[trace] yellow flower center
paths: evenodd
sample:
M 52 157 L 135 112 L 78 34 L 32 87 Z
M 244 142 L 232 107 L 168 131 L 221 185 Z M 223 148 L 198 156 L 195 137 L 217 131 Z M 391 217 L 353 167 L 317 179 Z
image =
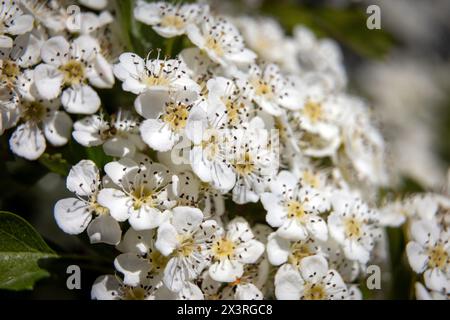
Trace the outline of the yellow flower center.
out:
M 180 103 L 176 104 L 172 104 L 167 105 L 165 113 L 162 118 L 165 123 L 169 124 L 173 131 L 179 131 L 185 128 L 189 114 L 189 108 L 187 105 Z
M 293 265 L 298 266 L 299 266 L 301 260 L 306 257 L 313 255 L 306 243 L 302 242 L 295 242 L 295 243 L 291 245 L 291 252 L 288 258 L 288 262 Z
M 42 121 L 46 114 L 46 110 L 45 106 L 41 103 L 37 102 L 24 102 L 21 106 L 21 110 L 22 118 L 26 121 L 38 122 Z
M 313 101 L 308 101 L 305 105 L 303 109 L 303 114 L 307 117 L 309 118 L 312 123 L 316 123 L 322 119 L 323 117 L 323 109 L 320 103 L 312 102 Z
M 346 236 L 353 239 L 357 239 L 361 237 L 362 233 L 362 222 L 355 218 L 346 218 L 344 222 L 344 228 Z
M 133 287 L 127 286 L 122 288 L 123 292 L 122 299 L 125 300 L 144 300 L 146 296 L 146 292 L 144 288 L 140 287 Z
M 270 98 L 271 97 L 273 96 L 273 91 L 271 86 L 269 85 L 264 81 L 259 81 L 255 83 L 254 83 L 256 94 L 259 95 L 265 96 Z
M 428 264 L 430 268 L 436 268 L 443 269 L 446 267 L 449 258 L 447 253 L 443 245 L 437 245 L 429 250 L 428 252 L 429 260 Z
M 221 44 L 220 43 L 217 39 L 211 36 L 208 36 L 206 40 L 205 47 L 216 53 L 219 57 L 224 55 L 224 51 Z
M 233 256 L 234 252 L 235 246 L 234 242 L 226 238 L 224 238 L 213 244 L 212 251 L 214 255 L 214 257 L 218 260 L 225 259 L 230 257 Z
M 308 170 L 303 172 L 303 181 L 307 184 L 314 188 L 319 188 L 320 186 L 320 181 L 318 177 L 312 171 Z
M 85 80 L 85 66 L 80 61 L 74 60 L 70 60 L 64 65 L 60 66 L 59 70 L 63 73 L 64 77 L 64 83 L 69 86 L 72 85 L 77 85 L 83 83 Z
M 139 210 L 144 205 L 153 207 L 154 205 L 154 201 L 155 195 L 153 191 L 145 186 L 144 183 L 133 190 L 131 194 L 133 198 L 133 206 L 134 210 Z
M 163 17 L 161 21 L 161 26 L 166 27 L 172 27 L 177 29 L 181 29 L 184 28 L 185 24 L 184 19 L 177 15 L 167 15 Z
M 8 83 L 11 83 L 17 80 L 17 78 L 20 73 L 20 69 L 18 65 L 14 62 L 10 60 L 3 60 L 3 62 L 1 68 L 1 74 L 0 79 L 2 82 L 4 81 Z
M 151 264 L 153 270 L 164 270 L 165 267 L 168 261 L 168 257 L 167 257 L 163 255 L 157 250 L 153 250 L 148 256 L 147 258 Z
M 323 285 L 321 284 L 317 284 L 309 283 L 305 285 L 304 294 L 304 299 L 307 300 L 323 300 L 327 299 L 327 294 Z
M 305 211 L 303 205 L 298 201 L 292 200 L 287 203 L 286 207 L 287 207 L 288 218 L 292 219 L 294 218 L 299 220 L 302 221 L 306 218 L 307 213 Z
M 230 125 L 237 125 L 239 122 L 239 118 L 243 109 L 246 107 L 243 103 L 238 103 L 234 101 L 231 99 L 227 98 L 224 102 L 227 111 L 228 123 Z
M 253 172 L 254 168 L 254 165 L 251 154 L 247 152 L 245 152 L 244 156 L 240 159 L 236 161 L 235 168 L 236 172 L 240 175 L 243 176 L 248 175 Z
M 179 256 L 189 257 L 196 249 L 200 252 L 200 248 L 196 248 L 196 246 L 194 242 L 194 239 L 190 236 L 182 236 L 180 240 L 180 245 L 177 249 L 176 254 Z

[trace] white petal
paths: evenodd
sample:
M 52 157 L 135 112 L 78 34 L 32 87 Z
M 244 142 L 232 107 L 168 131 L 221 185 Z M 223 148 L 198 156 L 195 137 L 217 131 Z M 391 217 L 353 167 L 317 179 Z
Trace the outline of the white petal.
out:
M 167 222 L 165 222 L 158 228 L 158 232 L 157 241 L 155 242 L 155 246 L 163 255 L 167 256 L 177 247 L 178 243 L 177 237 L 178 235 L 177 231 L 174 226 Z
M 75 193 L 80 196 L 89 196 L 93 194 L 98 188 L 100 181 L 100 176 L 99 171 L 94 162 L 90 160 L 82 160 L 71 168 L 67 178 L 66 185 L 67 189 Z
M 277 229 L 277 234 L 281 237 L 294 241 L 304 240 L 307 238 L 308 234 L 306 228 L 295 220 L 286 220 L 282 226 Z
M 30 122 L 26 122 L 18 127 L 15 131 L 11 137 L 9 142 L 11 150 L 16 154 L 20 156 L 29 160 L 36 160 L 44 153 L 46 146 L 45 138 L 38 126 Z
M 174 145 L 178 139 L 178 135 L 171 130 L 169 125 L 159 120 L 153 119 L 149 119 L 142 122 L 140 128 L 141 136 L 144 142 L 152 148 L 157 151 L 163 152 L 171 150 Z
M 120 285 L 115 276 L 109 275 L 104 275 L 97 278 L 94 283 L 91 290 L 91 298 L 94 300 L 114 300 L 119 298 L 119 293 Z
M 138 286 L 146 277 L 150 269 L 150 265 L 148 261 L 142 258 L 138 255 L 134 253 L 125 253 L 118 256 L 114 261 L 114 265 L 117 271 L 121 272 L 124 276 L 124 284 L 132 286 Z
M 424 274 L 424 277 L 425 283 L 427 287 L 434 291 L 443 292 L 447 294 L 450 294 L 450 279 L 449 275 L 447 275 L 441 270 L 437 268 L 427 270 Z
M 201 210 L 197 208 L 191 207 L 182 206 L 178 206 L 173 209 L 172 225 L 174 226 L 178 233 L 182 234 L 183 233 L 187 233 L 193 231 L 197 229 L 201 223 L 203 219 L 203 214 Z
M 43 46 L 41 50 L 41 56 L 43 61 L 48 64 L 56 66 L 60 66 L 68 61 L 68 56 L 70 44 L 68 42 L 63 36 L 56 36 L 46 41 Z
M 128 219 L 130 215 L 129 210 L 129 203 L 132 201 L 126 194 L 119 190 L 110 188 L 105 188 L 100 191 L 98 195 L 98 199 L 97 200 L 99 204 L 109 209 L 111 216 L 118 221 L 124 221 Z
M 44 125 L 44 133 L 46 138 L 52 145 L 57 146 L 62 146 L 66 144 L 70 138 L 72 127 L 72 121 L 70 117 L 64 112 L 60 111 L 56 111 L 50 117 L 45 120 Z
M 315 256 L 304 257 L 300 262 L 300 271 L 303 277 L 306 281 L 316 283 L 321 280 L 321 278 L 327 274 L 328 270 L 328 264 L 326 260 L 323 256 L 319 255 L 313 255 Z
M 261 291 L 254 285 L 250 283 L 246 284 L 241 284 L 237 286 L 235 295 L 235 299 L 240 300 L 262 300 L 264 297 Z
M 90 243 L 104 243 L 112 245 L 116 245 L 120 242 L 121 238 L 121 229 L 119 223 L 113 218 L 109 215 L 104 214 L 94 219 L 89 225 L 87 229 L 87 233 L 90 239 Z
M 278 270 L 275 276 L 275 295 L 278 300 L 299 300 L 303 289 L 304 280 L 301 277 L 300 273 L 294 267 L 289 264 L 285 264 Z
M 60 71 L 53 66 L 45 64 L 40 64 L 35 68 L 34 77 L 34 83 L 39 94 L 42 98 L 50 100 L 58 97 L 61 92 L 61 88 L 63 84 L 64 76 Z
M 328 238 L 328 228 L 326 222 L 321 218 L 317 216 L 310 216 L 306 225 L 307 229 L 312 235 L 313 237 L 322 241 L 326 241 Z
M 415 242 L 409 242 L 407 245 L 406 250 L 409 263 L 412 269 L 417 273 L 422 273 L 425 269 L 427 265 L 428 260 L 428 256 L 424 250 L 424 248 L 417 243 Z
M 67 112 L 71 113 L 80 114 L 92 114 L 98 111 L 101 104 L 101 102 L 97 92 L 87 85 L 80 85 L 67 88 L 63 93 L 61 99 L 63 105 Z
M 92 218 L 92 216 L 88 206 L 83 202 L 78 199 L 74 198 L 68 198 L 60 200 L 55 204 L 54 213 L 55 218 L 56 222 L 61 229 L 66 233 L 74 235 L 79 234 L 85 230 L 90 222 Z
M 282 238 L 275 233 L 269 234 L 267 245 L 267 252 L 269 261 L 272 265 L 277 266 L 281 265 L 287 262 L 289 256 L 290 248 L 290 243 L 287 239 Z
M 111 162 L 105 165 L 104 169 L 106 173 L 116 185 L 120 185 L 122 184 L 122 180 L 128 173 L 136 171 L 138 169 L 138 165 L 132 160 L 128 158 L 123 158 L 118 161 Z
M 165 214 L 158 209 L 146 206 L 142 206 L 139 210 L 132 210 L 129 218 L 129 222 L 132 227 L 137 231 L 144 230 L 148 230 L 153 229 L 157 227 L 163 222 L 165 218 Z
M 248 241 L 238 246 L 237 250 L 236 248 L 236 253 L 239 257 L 238 258 L 239 261 L 246 264 L 252 264 L 256 262 L 261 256 L 264 252 L 265 248 L 264 244 L 258 241 L 253 239 L 253 240 Z
M 220 282 L 233 282 L 240 278 L 244 272 L 242 264 L 236 261 L 230 261 L 229 259 L 225 259 L 215 263 L 209 267 L 209 274 L 211 277 L 213 279 Z

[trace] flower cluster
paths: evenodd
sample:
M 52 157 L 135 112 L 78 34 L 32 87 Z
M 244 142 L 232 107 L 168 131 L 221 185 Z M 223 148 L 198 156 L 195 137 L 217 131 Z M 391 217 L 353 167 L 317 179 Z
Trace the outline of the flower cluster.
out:
M 189 44 L 175 56 L 162 56 L 163 50 L 152 50 L 146 57 L 120 48 L 117 32 L 112 32 L 112 6 L 106 1 L 80 1 L 85 11 L 73 12 L 60 1 L 39 2 L 23 0 L 2 2 L 1 76 L 0 134 L 11 129 L 10 148 L 15 154 L 30 160 L 38 159 L 45 151 L 47 142 L 56 147 L 65 145 L 71 138 L 86 148 L 100 146 L 111 161 L 101 168 L 87 158 L 72 167 L 65 183 L 74 196 L 59 200 L 54 207 L 55 221 L 64 232 L 75 236 L 86 231 L 92 244 L 103 243 L 115 247 L 114 274 L 100 276 L 92 286 L 92 299 L 362 299 L 358 284 L 364 279 L 366 267 L 377 257 L 376 247 L 386 239 L 382 226 L 403 222 L 401 206 L 377 209 L 376 191 L 389 183 L 384 166 L 384 142 L 372 119 L 365 101 L 346 92 L 346 76 L 339 47 L 330 39 L 319 39 L 305 27 L 297 26 L 291 36 L 287 36 L 276 21 L 268 18 L 232 17 L 214 14 L 207 5 L 135 1 L 134 18 L 166 42 L 181 38 Z M 424 273 L 425 284 L 434 294 L 449 294 L 449 236 L 434 214 L 423 218 L 422 206 L 431 211 L 430 205 L 414 200 L 409 207 L 419 212 L 412 220 L 408 257 L 415 272 Z M 123 92 L 132 97 L 134 106 L 106 107 L 99 90 L 111 89 L 116 82 Z M 422 295 L 430 295 L 420 286 Z

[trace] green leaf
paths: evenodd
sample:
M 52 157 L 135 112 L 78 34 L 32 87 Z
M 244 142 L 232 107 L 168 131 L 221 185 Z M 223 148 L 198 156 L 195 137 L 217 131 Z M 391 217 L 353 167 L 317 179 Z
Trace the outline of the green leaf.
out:
M 66 159 L 64 159 L 62 155 L 59 153 L 55 154 L 51 154 L 45 153 L 39 158 L 39 162 L 52 172 L 59 174 L 63 176 L 67 176 L 69 169 L 70 166 Z
M 102 146 L 95 146 L 97 147 L 92 147 L 86 148 L 86 152 L 88 159 L 93 161 L 97 166 L 98 168 L 102 168 L 109 162 L 113 161 L 112 157 L 105 154 Z
M 31 290 L 37 280 L 48 277 L 49 273 L 39 267 L 38 263 L 39 259 L 54 258 L 58 257 L 56 253 L 49 247 L 31 225 L 22 218 L 14 214 L 7 212 L 0 212 L 0 289 L 15 290 Z

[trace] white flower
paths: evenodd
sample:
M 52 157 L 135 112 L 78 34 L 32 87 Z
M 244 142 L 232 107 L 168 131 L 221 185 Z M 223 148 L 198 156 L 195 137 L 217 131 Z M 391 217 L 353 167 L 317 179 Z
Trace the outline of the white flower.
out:
M 443 293 L 438 291 L 428 291 L 420 282 L 416 282 L 415 287 L 416 299 L 419 300 L 450 300 L 450 294 Z
M 15 84 L 22 68 L 28 68 L 40 62 L 40 53 L 41 47 L 44 41 L 33 33 L 28 33 L 17 36 L 14 41 L 12 46 L 8 48 L 4 48 L 0 49 L 0 58 L 2 62 L 1 73 L 1 81 L 11 84 Z
M 261 196 L 261 200 L 267 212 L 266 219 L 269 225 L 273 227 L 277 227 L 277 234 L 282 237 L 293 241 L 306 240 L 309 235 L 323 241 L 327 240 L 328 236 L 328 232 L 326 223 L 319 215 L 330 209 L 329 200 L 318 191 L 310 188 L 306 186 L 302 187 L 299 183 L 297 178 L 291 173 L 287 171 L 282 171 L 270 184 L 270 192 L 265 193 Z
M 75 122 L 72 134 L 76 141 L 85 147 L 89 147 L 102 145 L 105 154 L 115 157 L 132 157 L 136 151 L 145 149 L 145 145 L 141 139 L 139 133 L 139 123 L 132 113 L 121 109 L 117 113 L 112 115 L 109 122 L 104 119 L 103 115 L 92 115 Z
M 322 254 L 320 244 L 314 239 L 310 238 L 303 240 L 292 242 L 286 239 L 281 237 L 276 233 L 271 233 L 268 238 L 267 247 L 268 261 L 275 266 L 279 266 L 288 263 L 294 266 L 299 267 L 302 259 L 306 257 L 318 254 Z
M 91 12 L 82 12 L 69 17 L 66 23 L 66 27 L 69 32 L 77 34 L 87 35 L 93 33 L 106 26 L 114 21 L 114 17 L 108 11 L 104 11 L 97 15 Z
M 61 36 L 54 37 L 46 41 L 42 48 L 41 56 L 44 63 L 37 66 L 35 70 L 35 81 L 38 92 L 44 98 L 49 99 L 53 99 L 58 97 L 63 89 L 61 100 L 63 105 L 68 112 L 82 114 L 91 114 L 96 112 L 100 106 L 101 102 L 97 92 L 90 86 L 92 85 L 98 88 L 111 88 L 114 83 L 114 78 L 111 65 L 106 60 L 100 53 L 99 43 L 95 39 L 86 35 L 82 35 L 69 44 L 66 39 Z
M 178 205 L 187 206 L 195 206 L 201 209 L 204 214 L 205 218 L 218 217 L 224 214 L 225 208 L 224 198 L 219 191 L 207 183 L 203 183 L 197 178 L 193 172 L 189 171 L 184 171 L 182 172 L 178 172 L 173 177 L 172 191 L 177 200 Z
M 82 5 L 95 10 L 101 10 L 105 9 L 108 5 L 109 0 L 78 0 L 79 3 L 82 4 Z
M 411 229 L 411 235 L 413 240 L 408 243 L 406 249 L 408 259 L 412 269 L 417 273 L 424 273 L 425 285 L 432 290 L 449 294 L 450 292 L 450 235 L 447 229 L 442 229 L 435 221 L 420 220 L 412 222 Z
M 109 209 L 111 216 L 118 221 L 128 221 L 135 230 L 143 230 L 156 228 L 169 217 L 166 211 L 171 206 L 168 196 L 168 189 L 171 182 L 171 175 L 169 170 L 164 166 L 146 159 L 139 164 L 128 158 L 124 158 L 118 161 L 106 164 L 104 170 L 115 185 L 114 187 L 101 190 L 98 196 L 98 202 L 102 205 Z
M 9 35 L 20 35 L 25 33 L 31 31 L 33 27 L 33 23 L 34 19 L 31 15 L 24 14 L 20 8 L 20 4 L 16 1 L 10 0 L 4 0 L 0 5 L 0 23 L 1 27 L 0 34 L 0 48 L 9 48 L 13 46 L 13 40 Z
M 134 286 L 130 286 L 125 284 L 115 276 L 111 275 L 104 275 L 97 278 L 91 289 L 91 298 L 94 300 L 154 300 L 157 290 L 160 288 L 161 284 L 157 285 L 151 281 L 144 281 L 138 285 Z
M 189 153 L 189 161 L 193 171 L 203 182 L 210 183 L 213 187 L 222 192 L 227 192 L 233 188 L 236 180 L 236 176 L 231 166 L 227 161 L 230 153 L 229 145 L 226 141 L 227 136 L 224 127 L 226 119 L 225 109 L 221 109 L 216 106 L 210 105 L 201 100 L 193 106 L 190 113 L 185 133 L 188 138 L 192 141 L 193 145 Z
M 158 234 L 155 246 L 164 256 L 171 256 L 164 271 L 163 282 L 171 290 L 177 292 L 181 290 L 184 283 L 190 280 L 197 278 L 205 267 L 209 264 L 212 244 L 219 235 L 220 229 L 217 225 L 216 221 L 210 220 L 203 222 L 203 214 L 199 209 L 191 207 L 177 207 L 173 209 L 173 215 L 171 221 L 167 221 L 158 228 Z
M 38 32 L 43 34 L 47 34 L 47 30 L 43 30 L 42 25 L 52 34 L 60 33 L 64 30 L 65 26 L 65 21 L 67 13 L 66 9 L 61 6 L 63 4 L 56 1 L 48 1 L 44 2 L 37 0 L 20 0 L 20 3 L 25 13 L 28 13 L 34 17 L 35 28 L 32 33 Z
M 272 179 L 278 169 L 278 152 L 277 147 L 272 139 L 273 137 L 264 127 L 264 122 L 260 117 L 254 117 L 246 127 L 231 130 L 231 135 L 228 136 L 228 160 L 236 176 L 236 181 L 232 193 L 232 198 L 234 202 L 241 204 L 258 201 L 261 195 L 265 190 L 268 181 Z
M 120 55 L 118 64 L 114 65 L 114 73 L 118 79 L 122 81 L 122 89 L 140 96 L 137 99 L 136 104 L 141 106 L 136 109 L 142 110 L 146 107 L 151 107 L 145 104 L 145 93 L 153 91 L 157 91 L 164 90 L 174 92 L 184 90 L 200 92 L 200 86 L 189 77 L 186 65 L 180 60 L 173 59 L 165 60 L 158 59 L 150 60 L 151 59 L 144 60 L 136 54 L 127 52 Z
M 185 34 L 186 30 L 189 25 L 195 25 L 200 22 L 203 15 L 207 14 L 209 10 L 209 6 L 198 4 L 182 4 L 173 5 L 169 3 L 163 2 L 148 3 L 144 1 L 139 0 L 134 9 L 134 17 L 139 21 L 152 26 L 155 31 L 160 35 L 167 38 Z
M 295 55 L 295 47 L 292 40 L 286 37 L 283 29 L 277 21 L 271 18 L 260 17 L 256 18 L 247 16 L 237 18 L 236 21 L 237 25 L 242 32 L 244 38 L 250 49 L 254 50 L 260 58 L 266 61 L 276 63 L 280 65 L 285 69 L 292 71 L 298 71 L 298 64 Z
M 46 140 L 54 146 L 64 146 L 69 140 L 72 127 L 72 121 L 66 112 L 58 110 L 60 105 L 58 100 L 45 100 L 36 98 L 32 100 L 23 99 L 19 104 L 18 108 L 22 124 L 18 126 L 10 139 L 10 148 L 16 154 L 29 160 L 36 160 L 43 154 L 46 148 Z
M 182 50 L 179 55 L 180 59 L 186 65 L 189 76 L 199 84 L 202 86 L 215 74 L 219 73 L 220 65 L 212 61 L 205 52 L 196 47 L 190 47 Z
M 117 247 L 122 253 L 114 261 L 115 268 L 124 275 L 123 283 L 132 286 L 136 286 L 146 281 L 151 281 L 155 283 L 162 280 L 162 274 L 168 261 L 168 258 L 160 253 L 155 247 L 156 236 L 156 232 L 153 230 L 134 231 L 131 227 L 125 234 L 122 240 Z
M 211 60 L 218 63 L 224 67 L 252 63 L 256 58 L 256 54 L 250 50 L 246 48 L 242 37 L 237 28 L 227 20 L 221 17 L 217 18 L 205 16 L 199 26 L 190 24 L 187 28 L 187 34 L 189 38 L 199 49 L 203 50 L 207 53 Z
M 7 87 L 9 86 L 0 83 L 0 137 L 4 132 L 4 131 L 15 126 L 19 119 L 20 114 L 17 105 L 19 102 L 19 98 L 17 92 Z
M 231 282 L 235 281 L 243 275 L 245 264 L 254 264 L 264 252 L 264 245 L 260 242 L 254 239 L 254 236 L 248 223 L 245 219 L 239 217 L 232 220 L 227 226 L 226 234 L 220 235 L 222 237 L 215 239 L 212 248 L 212 264 L 209 268 L 209 274 L 214 280 L 222 282 Z
M 351 196 L 345 192 L 336 192 L 332 197 L 332 203 L 333 211 L 328 217 L 328 225 L 330 234 L 342 247 L 347 258 L 351 260 L 356 260 L 363 264 L 369 261 L 371 252 L 375 244 L 376 239 L 382 236 L 378 224 L 378 212 L 370 209 L 361 199 Z
M 248 120 L 249 106 L 246 97 L 242 95 L 239 89 L 233 80 L 222 77 L 211 78 L 207 83 L 208 95 L 208 108 L 209 108 L 219 114 L 223 118 L 221 122 L 229 128 L 237 128 Z
M 101 184 L 99 171 L 93 162 L 89 160 L 82 160 L 70 170 L 67 180 L 67 188 L 72 192 L 76 194 L 77 198 L 68 198 L 60 200 L 55 204 L 54 213 L 57 224 L 63 231 L 69 234 L 81 234 L 87 227 L 87 232 L 90 239 L 91 243 L 105 243 L 114 245 L 119 243 L 121 236 L 121 230 L 119 225 L 116 220 L 109 215 L 108 209 L 100 205 L 97 201 L 98 193 L 101 188 Z
M 152 148 L 158 151 L 163 152 L 171 150 L 183 134 L 188 122 L 189 114 L 194 102 L 198 96 L 196 92 L 183 90 L 174 93 L 162 91 L 151 91 L 142 96 L 142 99 L 138 99 L 136 105 L 136 109 L 138 113 L 147 119 L 140 125 L 140 130 L 143 141 Z
M 298 100 L 297 94 L 291 82 L 283 76 L 277 65 L 273 64 L 268 64 L 262 67 L 253 64 L 249 66 L 248 73 L 244 76 L 238 78 L 237 83 L 238 86 L 250 101 L 254 101 L 258 106 L 271 115 L 278 116 L 282 115 L 284 111 L 283 108 L 294 110 L 301 108 L 301 105 Z
M 229 300 L 260 300 L 264 299 L 264 287 L 268 280 L 269 270 L 269 266 L 266 259 L 261 259 L 257 264 L 248 264 L 244 267 L 244 271 L 242 276 L 233 282 L 228 283 L 223 287 L 223 283 L 213 280 L 207 270 L 201 275 L 202 281 L 201 288 L 204 293 L 206 298 L 210 300 L 222 299 Z
M 275 278 L 275 294 L 278 300 L 336 300 L 347 299 L 349 293 L 346 285 L 337 271 L 328 268 L 328 264 L 325 258 L 319 255 L 304 258 L 301 260 L 299 270 L 288 263 L 284 265 L 277 271 Z
M 58 100 L 45 100 L 38 97 L 35 92 L 33 96 L 30 92 L 27 96 L 22 98 L 17 107 L 22 124 L 19 125 L 11 137 L 9 144 L 12 151 L 16 154 L 29 160 L 36 160 L 44 153 L 46 146 L 46 140 L 54 146 L 59 147 L 65 145 L 69 140 L 72 127 L 72 119 L 63 111 L 58 111 L 60 104 Z M 33 70 L 28 70 L 21 76 L 26 79 L 33 79 Z M 29 87 L 32 92 L 34 88 Z M 23 84 L 29 84 L 27 81 Z

